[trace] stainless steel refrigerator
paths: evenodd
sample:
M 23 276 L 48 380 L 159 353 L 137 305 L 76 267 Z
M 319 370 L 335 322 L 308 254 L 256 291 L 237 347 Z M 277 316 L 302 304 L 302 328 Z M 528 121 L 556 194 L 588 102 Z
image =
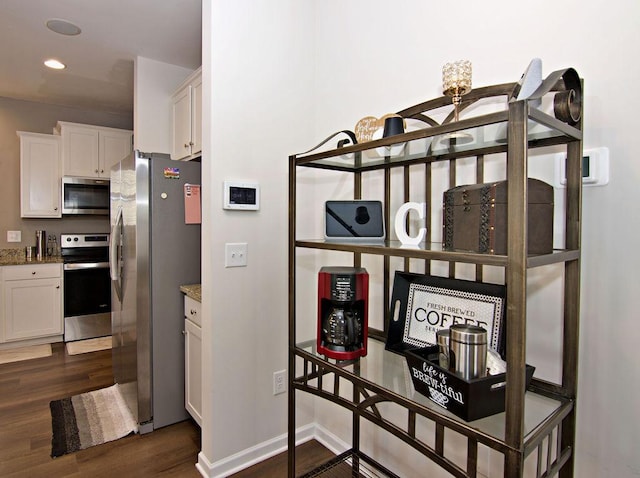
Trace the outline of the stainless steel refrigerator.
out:
M 111 169 L 111 208 L 110 264 L 112 284 L 112 305 L 113 369 L 114 377 L 139 424 L 139 431 L 143 434 L 188 418 L 184 401 L 184 320 L 183 299 L 179 286 L 186 284 L 200 283 L 200 258 L 201 230 L 200 224 L 187 224 L 185 218 L 185 185 L 201 185 L 201 163 L 172 161 L 167 154 L 134 152 Z

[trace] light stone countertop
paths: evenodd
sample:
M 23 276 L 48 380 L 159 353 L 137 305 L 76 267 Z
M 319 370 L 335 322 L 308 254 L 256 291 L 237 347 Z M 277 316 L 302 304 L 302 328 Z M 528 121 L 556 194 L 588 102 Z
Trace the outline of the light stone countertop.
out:
M 180 286 L 180 291 L 184 293 L 189 297 L 201 303 L 201 284 L 191 284 L 189 285 L 184 285 Z
M 0 249 L 0 266 L 24 265 L 33 264 L 51 264 L 62 263 L 63 261 L 62 256 L 50 256 L 38 261 L 34 256 L 32 260 L 27 260 L 25 256 L 25 252 L 24 248 L 7 248 L 5 249 Z

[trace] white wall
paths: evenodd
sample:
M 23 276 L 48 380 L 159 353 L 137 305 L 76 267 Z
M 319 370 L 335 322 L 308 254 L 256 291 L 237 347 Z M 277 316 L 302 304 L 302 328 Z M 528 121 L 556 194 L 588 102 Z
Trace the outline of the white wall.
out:
M 153 152 L 170 153 L 172 137 L 171 96 L 177 88 L 193 71 L 189 69 L 137 56 L 134 67 L 134 148 L 146 152 Z
M 204 1 L 205 40 L 203 46 L 205 90 L 205 132 L 205 175 L 212 181 L 205 190 L 205 244 L 203 271 L 203 308 L 211 320 L 203 329 L 205 343 L 212 344 L 205 356 L 205 397 L 202 466 L 221 461 L 286 432 L 286 399 L 271 396 L 271 373 L 286 366 L 286 155 L 309 147 L 331 132 L 353 127 L 361 116 L 386 114 L 440 95 L 441 65 L 451 60 L 468 59 L 473 62 L 475 87 L 517 80 L 532 57 L 542 57 L 544 74 L 573 65 L 585 80 L 585 148 L 607 146 L 612 154 L 609 186 L 584 190 L 581 345 L 576 456 L 576 477 L 610 476 L 629 477 L 640 474 L 639 434 L 640 362 L 634 357 L 639 329 L 636 317 L 640 255 L 635 244 L 640 234 L 640 220 L 633 207 L 640 171 L 635 148 L 638 64 L 640 4 L 633 0 L 620 0 L 614 3 L 542 0 L 528 7 L 504 0 L 485 2 L 462 0 L 454 4 L 407 0 L 400 2 L 373 0 L 298 2 L 294 0 L 223 2 Z M 220 210 L 222 179 L 259 180 L 263 189 L 263 207 L 259 213 L 231 213 Z M 245 269 L 224 269 L 223 261 L 224 242 L 249 242 L 249 266 Z M 529 359 L 540 359 L 531 342 L 544 343 L 544 330 L 534 330 L 546 314 L 544 301 L 538 300 L 530 308 Z M 424 472 L 422 461 L 391 442 L 380 442 L 374 447 L 405 459 L 400 476 L 416 476 L 416 468 Z M 320 425 L 332 422 L 321 413 L 316 418 Z M 535 276 L 540 284 L 553 279 Z
M 640 3 L 628 0 L 608 4 L 598 1 L 544 1 L 518 6 L 507 0 L 457 2 L 453 12 L 451 4 L 418 1 L 391 2 L 364 0 L 345 2 L 334 0 L 319 3 L 317 39 L 318 49 L 317 138 L 337 129 L 352 128 L 360 117 L 396 111 L 439 94 L 442 64 L 457 59 L 471 59 L 474 69 L 473 84 L 480 86 L 517 80 L 532 57 L 542 57 L 544 74 L 573 65 L 585 80 L 585 148 L 608 146 L 611 152 L 611 179 L 608 187 L 584 189 L 581 345 L 576 460 L 576 476 L 636 476 L 640 471 L 640 457 L 635 451 L 640 435 L 638 431 L 640 388 L 636 379 L 640 372 L 640 362 L 634 359 L 635 342 L 640 330 L 637 321 L 637 272 L 640 268 L 640 254 L 634 245 L 640 231 L 640 218 L 624 205 L 633 201 L 640 174 L 640 167 L 632 140 L 637 130 L 634 109 L 638 94 L 632 86 L 640 76 L 639 65 L 631 59 L 638 57 L 640 37 L 636 24 L 640 14 Z M 536 317 L 545 317 L 544 303 L 537 302 L 530 312 L 530 335 L 536 335 Z M 529 357 L 535 358 L 536 352 L 530 346 Z M 618 88 L 626 88 L 622 98 Z
M 203 129 L 204 133 L 203 156 L 203 314 L 210 319 L 203 322 L 204 376 L 203 438 L 199 467 L 210 476 L 227 476 L 233 467 L 286 446 L 286 394 L 272 396 L 272 373 L 287 368 L 287 215 L 288 155 L 306 147 L 313 139 L 310 115 L 313 98 L 312 87 L 312 9 L 307 3 L 294 0 L 207 1 L 203 1 Z M 258 181 L 261 189 L 261 208 L 255 213 L 222 210 L 223 180 Z M 224 268 L 224 245 L 230 242 L 248 242 L 248 266 L 244 268 Z

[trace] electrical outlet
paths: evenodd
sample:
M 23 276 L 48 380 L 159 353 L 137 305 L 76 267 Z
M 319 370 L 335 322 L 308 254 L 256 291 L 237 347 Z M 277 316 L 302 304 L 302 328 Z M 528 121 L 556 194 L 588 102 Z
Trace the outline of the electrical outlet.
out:
M 287 381 L 286 370 L 282 370 L 280 371 L 274 372 L 273 377 L 273 394 L 276 395 L 284 393 L 287 391 Z

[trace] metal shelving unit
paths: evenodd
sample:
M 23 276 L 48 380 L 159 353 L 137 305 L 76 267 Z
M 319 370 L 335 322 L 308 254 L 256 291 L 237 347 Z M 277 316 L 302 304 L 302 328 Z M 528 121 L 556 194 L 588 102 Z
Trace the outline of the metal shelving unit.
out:
M 296 393 L 305 392 L 334 403 L 352 413 L 352 448 L 328 464 L 304 476 L 397 476 L 383 466 L 384 456 L 370 458 L 360 450 L 360 421 L 369 421 L 415 449 L 456 477 L 477 477 L 479 445 L 487 447 L 504 455 L 504 477 L 523 476 L 527 456 L 536 455 L 536 477 L 573 476 L 579 315 L 582 167 L 581 81 L 576 88 L 577 73 L 572 69 L 552 73 L 530 99 L 514 101 L 519 86 L 515 83 L 479 88 L 463 97 L 462 111 L 488 98 L 503 100 L 506 109 L 452 122 L 452 113 L 439 123 L 430 115 L 450 105 L 450 98 L 441 97 L 398 112 L 403 117 L 424 121 L 425 127 L 393 137 L 290 157 L 289 282 L 289 478 L 295 477 Z M 502 267 L 507 288 L 506 358 L 507 362 L 506 411 L 469 423 L 444 410 L 414 390 L 404 357 L 385 350 L 388 316 L 382 329 L 369 329 L 368 356 L 349 362 L 337 362 L 315 352 L 315 340 L 300 340 L 297 336 L 297 307 L 315 309 L 316 304 L 298 304 L 297 258 L 300 250 L 349 252 L 353 255 L 353 266 L 360 266 L 364 257 L 381 257 L 384 271 L 380 286 L 384 311 L 389 311 L 392 266 L 390 258 L 403 258 L 404 270 L 410 270 L 414 260 L 419 259 L 428 274 L 434 260 L 449 263 L 449 277 L 456 275 L 456 264 L 475 264 L 476 281 L 482 281 L 485 266 Z M 314 168 L 353 176 L 353 198 L 360 199 L 369 173 L 383 174 L 385 224 L 391 224 L 392 180 L 392 171 L 400 170 L 403 197 L 409 201 L 412 180 L 417 176 L 424 181 L 425 200 L 430 206 L 433 189 L 432 165 L 446 161 L 449 166 L 449 187 L 456 186 L 456 160 L 471 157 L 476 169 L 476 182 L 483 182 L 485 157 L 502 153 L 506 158 L 509 239 L 505 256 L 445 249 L 429 237 L 418 248 L 403 248 L 399 242 L 389 240 L 375 245 L 331 242 L 298 237 L 296 215 L 300 168 Z M 559 384 L 534 378 L 525 392 L 527 270 L 554 264 L 564 265 L 562 317 L 562 377 Z M 567 148 L 565 204 L 564 247 L 551 253 L 533 256 L 527 254 L 527 186 L 529 150 L 557 144 Z M 452 431 L 467 438 L 466 457 L 461 463 L 445 455 L 446 436 Z M 441 140 L 445 135 L 461 131 L 473 136 L 474 141 L 463 144 Z M 532 106 L 533 100 L 553 98 L 554 116 Z M 406 414 L 402 424 L 387 415 L 386 406 L 389 402 Z M 406 143 L 401 154 L 368 154 L 401 143 Z M 419 430 L 425 422 L 435 431 L 427 440 Z M 368 474 L 360 474 L 360 464 L 366 464 Z M 427 223 L 430 232 L 435 225 Z

